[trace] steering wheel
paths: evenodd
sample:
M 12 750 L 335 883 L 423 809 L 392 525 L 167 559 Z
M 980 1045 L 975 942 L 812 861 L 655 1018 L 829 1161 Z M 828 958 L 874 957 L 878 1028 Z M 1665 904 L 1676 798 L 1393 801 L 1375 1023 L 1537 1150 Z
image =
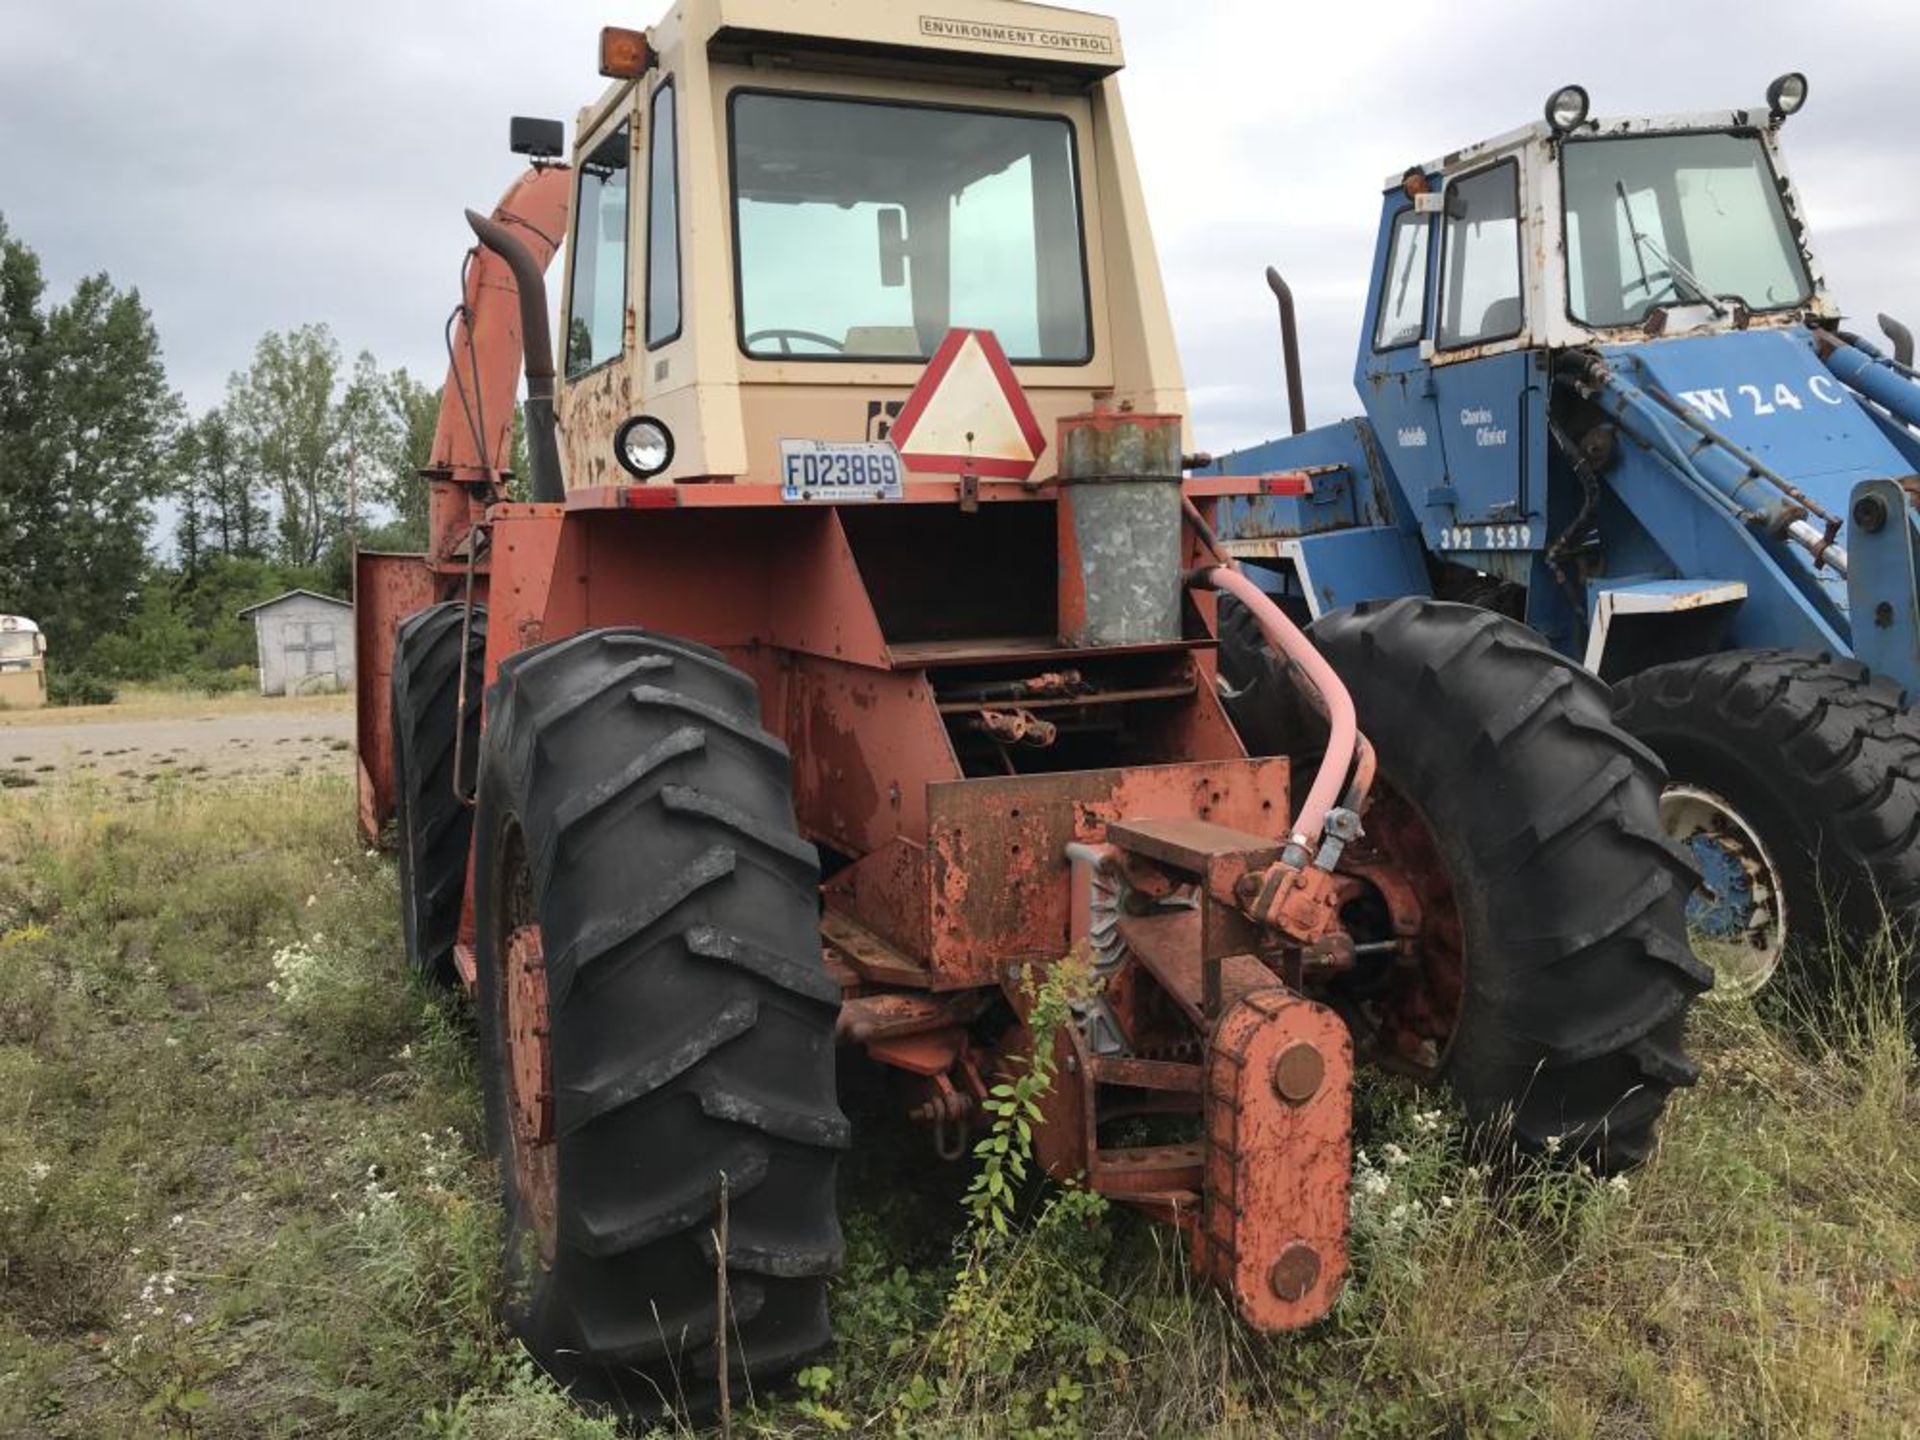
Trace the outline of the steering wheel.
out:
M 793 353 L 791 342 L 797 340 L 820 345 L 836 353 L 845 353 L 845 342 L 816 332 L 796 328 L 776 327 L 749 333 L 745 338 L 746 347 L 751 351 L 757 342 L 764 339 L 778 340 L 782 354 L 789 355 Z

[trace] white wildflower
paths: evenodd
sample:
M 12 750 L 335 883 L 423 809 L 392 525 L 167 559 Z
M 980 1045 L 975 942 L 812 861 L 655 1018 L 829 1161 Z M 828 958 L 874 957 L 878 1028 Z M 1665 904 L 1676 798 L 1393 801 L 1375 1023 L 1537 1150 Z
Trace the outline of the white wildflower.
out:
M 1410 1158 L 1407 1152 L 1395 1143 L 1389 1142 L 1383 1148 L 1383 1157 L 1387 1166 L 1392 1169 L 1406 1163 Z
M 1616 1174 L 1607 1181 L 1607 1188 L 1618 1196 L 1625 1197 L 1630 1193 L 1630 1183 L 1628 1177 L 1623 1174 Z

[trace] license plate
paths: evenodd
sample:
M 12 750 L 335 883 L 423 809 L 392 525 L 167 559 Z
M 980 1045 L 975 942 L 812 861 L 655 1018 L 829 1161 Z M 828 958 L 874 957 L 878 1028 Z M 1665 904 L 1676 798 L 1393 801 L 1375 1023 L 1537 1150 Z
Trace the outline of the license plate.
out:
M 905 470 L 892 442 L 842 442 L 784 439 L 780 441 L 780 471 L 783 501 L 794 502 L 887 500 L 901 498 Z

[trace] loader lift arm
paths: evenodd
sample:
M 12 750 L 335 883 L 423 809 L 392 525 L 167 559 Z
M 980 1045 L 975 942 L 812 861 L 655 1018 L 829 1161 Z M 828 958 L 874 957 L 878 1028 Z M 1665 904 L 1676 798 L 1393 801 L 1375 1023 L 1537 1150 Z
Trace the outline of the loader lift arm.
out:
M 469 562 L 468 542 L 510 466 L 516 393 L 522 368 L 523 340 L 518 288 L 506 260 L 477 243 L 463 258 L 461 302 L 448 318 L 446 333 L 449 364 L 429 460 L 421 473 L 430 486 L 428 548 L 425 555 L 358 553 L 355 560 L 355 628 L 360 824 L 368 840 L 376 840 L 395 809 L 393 743 L 389 703 L 395 639 L 400 623 L 410 614 L 462 591 Z M 572 170 L 564 165 L 537 163 L 521 173 L 493 209 L 492 220 L 515 235 L 541 270 L 551 263 L 565 233 Z M 476 586 L 484 592 L 484 562 L 476 560 Z

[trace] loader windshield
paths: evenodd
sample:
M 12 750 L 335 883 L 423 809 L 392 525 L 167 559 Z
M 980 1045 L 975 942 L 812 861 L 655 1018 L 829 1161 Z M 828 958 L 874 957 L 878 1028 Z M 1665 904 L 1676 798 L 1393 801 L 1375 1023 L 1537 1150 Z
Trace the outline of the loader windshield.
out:
M 37 654 L 36 636 L 32 633 L 22 631 L 0 632 L 0 661 L 32 660 Z
M 1570 317 L 1593 327 L 1638 324 L 1654 307 L 1738 300 L 1751 311 L 1785 310 L 1805 302 L 1812 292 L 1806 269 L 1787 219 L 1775 176 L 1759 137 L 1722 131 L 1568 140 L 1562 154 Z
M 771 359 L 920 361 L 931 356 L 950 327 L 991 328 L 1015 363 L 1084 364 L 1091 351 L 1073 127 L 1062 117 L 738 91 L 730 103 L 741 343 L 748 355 Z

